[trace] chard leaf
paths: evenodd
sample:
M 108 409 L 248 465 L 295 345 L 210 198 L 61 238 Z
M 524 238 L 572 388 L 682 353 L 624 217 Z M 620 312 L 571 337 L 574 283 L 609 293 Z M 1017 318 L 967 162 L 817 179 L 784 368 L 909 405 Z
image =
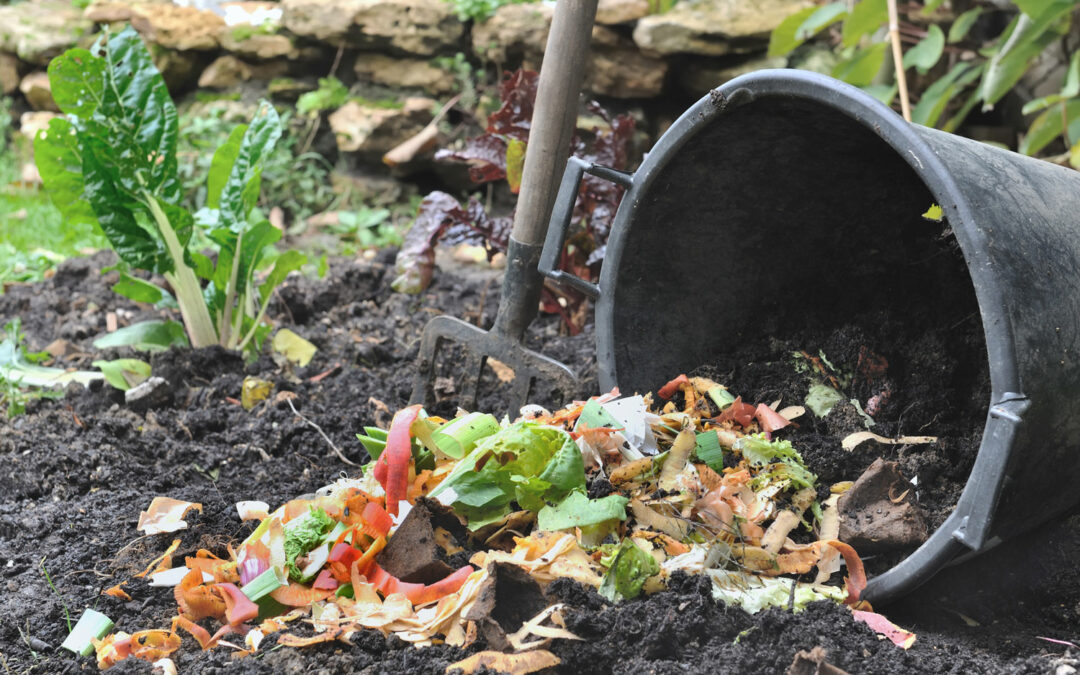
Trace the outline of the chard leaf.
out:
M 221 173 L 225 163 L 232 159 L 227 178 L 220 190 L 219 206 L 222 219 L 222 225 L 237 233 L 247 226 L 247 217 L 257 198 L 261 179 L 261 161 L 272 150 L 282 133 L 280 118 L 270 102 L 262 101 L 250 124 L 245 130 L 235 156 L 230 157 L 232 150 L 228 147 L 236 134 L 235 130 L 226 144 L 224 152 L 215 153 L 214 162 L 217 166 L 217 174 Z M 212 175 L 211 189 L 220 178 Z
M 107 382 L 112 386 L 122 391 L 126 391 L 151 375 L 151 365 L 139 359 L 117 359 L 110 361 L 94 361 L 92 365 L 100 369 Z
M 613 561 L 598 590 L 601 595 L 612 601 L 623 599 L 632 599 L 640 595 L 643 585 L 648 578 L 660 572 L 660 567 L 654 558 L 639 547 L 629 538 L 624 538 Z
M 86 49 L 70 49 L 50 62 L 47 69 L 53 99 L 62 112 L 82 117 L 87 117 L 93 114 L 101 104 L 104 93 L 106 64 L 104 59 L 96 56 Z
M 97 349 L 103 349 L 116 347 L 129 346 L 138 351 L 164 351 L 173 346 L 187 347 L 188 343 L 183 327 L 180 323 L 173 321 L 161 321 L 155 320 L 137 323 L 120 329 L 95 340 L 92 345 Z
M 35 162 L 46 190 L 68 224 L 74 226 L 88 224 L 97 225 L 98 219 L 84 193 L 83 164 L 75 129 L 67 118 L 53 118 L 47 128 L 39 131 L 34 141 L 34 152 Z
M 537 519 L 538 530 L 562 530 L 593 525 L 612 520 L 626 520 L 625 508 L 629 499 L 619 495 L 611 495 L 598 499 L 589 499 L 584 492 L 576 490 L 555 506 L 546 506 L 539 511 Z
M 157 285 L 145 280 L 132 276 L 125 272 L 120 272 L 120 280 L 111 287 L 113 291 L 132 300 L 156 305 L 158 307 L 165 307 L 176 308 L 176 302 L 172 295 L 166 290 Z
M 260 295 L 265 301 L 276 287 L 280 285 L 291 272 L 298 270 L 307 262 L 306 256 L 296 250 L 290 250 L 283 253 L 275 260 L 273 268 L 259 287 Z
M 230 176 L 240 151 L 241 143 L 249 126 L 242 124 L 234 128 L 225 142 L 214 153 L 207 177 L 207 194 L 206 207 L 219 210 L 222 191 Z

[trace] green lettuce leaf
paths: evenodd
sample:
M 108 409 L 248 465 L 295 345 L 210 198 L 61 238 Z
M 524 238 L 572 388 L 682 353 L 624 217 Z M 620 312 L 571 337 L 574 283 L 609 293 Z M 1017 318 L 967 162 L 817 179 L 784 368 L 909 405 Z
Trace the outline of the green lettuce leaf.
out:
M 598 499 L 589 499 L 583 491 L 573 491 L 556 506 L 544 506 L 538 513 L 537 524 L 538 530 L 561 530 L 594 525 L 611 520 L 626 520 L 625 506 L 628 502 L 628 498 L 618 495 L 611 495 Z
M 470 529 L 476 529 L 481 522 L 491 522 L 511 512 L 511 502 L 515 501 L 523 508 L 538 512 L 549 502 L 558 502 L 574 490 L 585 490 L 584 466 L 579 449 L 569 434 L 559 429 L 523 421 L 486 438 L 461 460 L 452 472 L 430 496 L 436 496 L 451 487 L 457 496 L 451 507 L 469 521 Z
M 612 601 L 623 599 L 632 599 L 640 595 L 642 587 L 648 578 L 660 572 L 660 567 L 654 558 L 639 547 L 631 539 L 625 538 L 622 542 L 616 555 L 598 590 L 601 595 Z
M 285 561 L 290 580 L 299 581 L 303 578 L 302 571 L 296 564 L 298 558 L 312 550 L 321 543 L 324 535 L 333 527 L 335 522 L 323 509 L 312 506 L 307 514 L 302 515 L 288 522 L 285 526 Z
M 759 468 L 770 467 L 770 477 L 789 480 L 798 488 L 813 487 L 817 477 L 806 468 L 801 456 L 793 447 L 789 441 L 784 440 L 768 441 L 763 433 L 740 437 L 734 446 L 750 464 Z

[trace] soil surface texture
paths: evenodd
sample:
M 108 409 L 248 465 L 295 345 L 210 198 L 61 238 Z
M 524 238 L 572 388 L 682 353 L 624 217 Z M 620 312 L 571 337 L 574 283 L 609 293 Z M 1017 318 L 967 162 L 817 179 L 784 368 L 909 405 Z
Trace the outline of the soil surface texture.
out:
M 386 426 L 393 411 L 409 402 L 421 332 L 428 318 L 444 312 L 490 328 L 497 302 L 499 280 L 471 273 L 441 273 L 423 296 L 392 293 L 392 252 L 367 260 L 335 260 L 325 280 L 290 279 L 270 308 L 273 320 L 313 342 L 319 350 L 307 368 L 290 368 L 266 354 L 252 364 L 221 349 L 172 350 L 152 357 L 153 373 L 168 380 L 167 394 L 148 407 L 128 406 L 122 394 L 108 387 L 71 387 L 63 399 L 31 401 L 26 414 L 0 422 L 0 665 L 5 673 L 71 673 L 96 671 L 93 661 L 58 649 L 71 623 L 89 606 L 105 613 L 125 632 L 167 627 L 176 607 L 171 591 L 132 578 L 179 536 L 178 561 L 204 547 L 222 556 L 252 530 L 237 518 L 235 502 L 258 499 L 274 506 L 354 472 L 368 458 L 354 434 L 364 425 Z M 548 648 L 563 660 L 560 673 L 785 673 L 799 650 L 823 647 L 829 663 L 853 673 L 1075 673 L 1077 651 L 1039 637 L 1075 641 L 1080 623 L 1080 596 L 1075 561 L 1080 551 L 1080 525 L 1074 516 L 1049 525 L 968 565 L 947 571 L 915 595 L 881 611 L 919 637 L 906 652 L 854 620 L 846 608 L 821 602 L 796 615 L 774 609 L 754 615 L 712 601 L 707 581 L 678 575 L 667 592 L 614 605 L 567 579 L 551 584 L 548 596 L 567 604 L 567 627 L 583 641 L 555 640 Z M 842 423 L 808 418 L 790 437 L 823 481 L 852 480 L 878 456 L 899 460 L 906 476 L 919 475 L 933 526 L 946 516 L 977 448 L 982 399 L 960 409 L 952 388 L 979 387 L 979 373 L 955 372 L 942 402 L 919 399 L 900 364 L 927 350 L 870 344 L 857 331 L 847 336 L 810 336 L 800 344 L 769 345 L 760 353 L 716 369 L 716 378 L 751 401 L 798 403 L 789 363 L 776 355 L 791 349 L 845 351 L 838 361 L 854 365 L 863 345 L 895 358 L 893 408 L 883 407 L 878 432 L 940 435 L 944 439 L 917 461 L 904 448 L 871 446 L 840 456 L 836 436 L 855 428 L 857 413 Z M 95 359 L 134 355 L 126 350 L 95 351 L 90 343 L 104 332 L 111 312 L 122 326 L 161 314 L 110 292 L 115 273 L 100 273 L 110 256 L 67 261 L 43 284 L 11 287 L 0 299 L 0 322 L 20 316 L 31 350 L 61 339 L 70 343 L 57 364 L 85 368 Z M 189 637 L 173 658 L 181 673 L 443 673 L 448 665 L 485 646 L 417 648 L 369 630 L 348 643 L 334 642 L 303 649 L 278 648 L 270 635 L 255 656 L 236 661 L 225 646 L 203 653 Z M 578 396 L 596 393 L 592 327 L 575 337 L 560 336 L 557 320 L 543 319 L 530 328 L 530 344 L 584 374 Z M 158 494 L 199 503 L 205 508 L 188 514 L 188 530 L 142 538 L 135 528 L 139 513 Z M 238 405 L 243 379 L 252 374 L 275 384 L 269 399 L 248 412 Z M 436 384 L 437 409 L 453 413 L 461 385 L 450 366 Z M 497 387 L 481 394 L 477 409 L 498 411 L 504 397 Z M 112 669 L 117 673 L 151 672 L 150 664 L 130 659 Z M 129 603 L 100 593 L 128 580 Z M 933 410 L 909 410 L 916 400 L 951 411 L 935 418 Z M 495 369 L 484 378 L 489 385 L 500 381 Z M 854 392 L 864 404 L 872 391 Z M 947 344 L 935 354 L 949 357 Z

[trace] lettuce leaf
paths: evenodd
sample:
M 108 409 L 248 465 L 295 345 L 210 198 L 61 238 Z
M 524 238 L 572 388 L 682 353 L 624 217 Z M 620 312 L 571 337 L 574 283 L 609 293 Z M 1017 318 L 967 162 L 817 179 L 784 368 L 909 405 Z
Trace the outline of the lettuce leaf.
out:
M 660 572 L 660 566 L 652 556 L 641 549 L 629 538 L 624 538 L 613 561 L 598 590 L 601 595 L 612 601 L 623 599 L 632 599 L 640 595 L 643 585 L 648 578 Z
M 312 506 L 307 514 L 295 518 L 285 525 L 285 546 L 286 567 L 291 580 L 300 581 L 303 577 L 302 571 L 296 564 L 297 559 L 301 556 L 306 554 L 321 543 L 324 535 L 333 527 L 335 522 L 323 509 Z
M 574 491 L 558 504 L 554 506 L 545 506 L 538 513 L 537 524 L 538 530 L 561 530 L 594 525 L 611 520 L 626 520 L 625 507 L 629 499 L 619 495 L 611 495 L 598 499 L 589 499 L 584 492 Z
M 485 439 L 477 447 L 462 459 L 451 473 L 430 496 L 434 497 L 447 488 L 452 488 L 457 497 L 451 505 L 457 513 L 467 519 L 472 530 L 511 512 L 511 502 L 515 501 L 524 509 L 539 511 L 550 502 L 558 502 L 574 490 L 585 490 L 584 466 L 579 448 L 567 433 L 559 429 L 521 421 Z
M 800 454 L 795 450 L 788 440 L 768 441 L 762 433 L 740 437 L 734 446 L 750 464 L 759 468 L 770 467 L 769 474 L 771 478 L 781 480 L 790 480 L 792 484 L 800 488 L 813 487 L 818 477 L 807 469 Z

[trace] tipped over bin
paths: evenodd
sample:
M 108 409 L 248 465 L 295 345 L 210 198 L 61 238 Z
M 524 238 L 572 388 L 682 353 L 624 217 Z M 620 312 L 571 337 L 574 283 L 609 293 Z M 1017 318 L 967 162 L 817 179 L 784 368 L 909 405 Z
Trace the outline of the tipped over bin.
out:
M 624 174 L 571 159 L 552 221 L 541 271 L 596 297 L 597 353 L 601 388 L 652 391 L 675 373 L 692 370 L 743 343 L 808 326 L 836 325 L 870 307 L 892 307 L 928 327 L 970 313 L 981 317 L 985 348 L 960 357 L 989 363 L 990 389 L 969 393 L 986 401 L 986 420 L 977 457 L 955 509 L 922 546 L 869 583 L 863 598 L 882 603 L 908 592 L 958 557 L 987 549 L 1046 520 L 1080 502 L 1080 362 L 1080 173 L 905 121 L 868 94 L 833 79 L 809 72 L 777 70 L 753 73 L 728 82 L 697 102 L 664 134 L 634 174 Z M 598 286 L 552 270 L 569 220 L 569 209 L 584 171 L 627 186 L 609 241 Z M 931 203 L 939 204 L 959 250 L 952 264 L 932 251 L 920 217 Z

